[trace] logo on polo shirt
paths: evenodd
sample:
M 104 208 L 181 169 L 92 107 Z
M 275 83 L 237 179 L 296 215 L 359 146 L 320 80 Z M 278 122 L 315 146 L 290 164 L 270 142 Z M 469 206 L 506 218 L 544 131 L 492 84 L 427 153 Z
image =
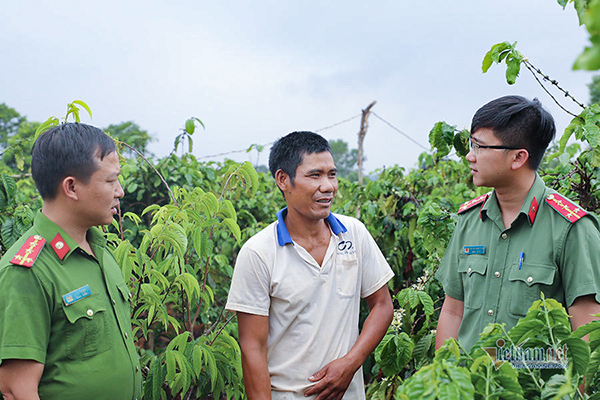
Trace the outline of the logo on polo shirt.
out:
M 354 254 L 355 250 L 352 242 L 350 241 L 340 241 L 338 244 L 338 254 Z

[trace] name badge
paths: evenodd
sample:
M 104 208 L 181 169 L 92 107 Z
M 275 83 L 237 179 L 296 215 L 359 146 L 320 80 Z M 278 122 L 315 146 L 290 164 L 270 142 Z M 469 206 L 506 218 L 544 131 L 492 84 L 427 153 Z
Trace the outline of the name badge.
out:
M 464 246 L 464 254 L 473 255 L 471 254 L 476 254 L 481 255 L 485 254 L 485 246 L 483 245 L 477 245 L 473 246 Z
M 91 295 L 91 290 L 88 284 L 80 288 L 66 294 L 62 296 L 62 298 L 66 306 L 68 306 L 82 299 Z

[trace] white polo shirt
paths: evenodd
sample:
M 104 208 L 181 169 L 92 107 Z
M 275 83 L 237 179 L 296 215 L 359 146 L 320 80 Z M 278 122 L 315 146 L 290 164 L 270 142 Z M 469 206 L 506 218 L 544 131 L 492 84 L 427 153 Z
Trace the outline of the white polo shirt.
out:
M 268 352 L 268 365 L 271 379 L 272 395 L 274 400 L 305 398 L 303 394 L 313 383 L 307 379 L 330 362 L 347 354 L 359 336 L 359 320 L 360 298 L 368 297 L 386 284 L 393 276 L 393 272 L 365 226 L 355 218 L 331 214 L 326 220 L 333 233 L 321 267 L 301 245 L 292 241 L 283 219 L 287 208 L 277 213 L 278 220 L 248 240 L 241 249 L 237 258 L 226 309 L 269 317 Z M 356 373 L 344 397 L 353 400 L 366 399 L 361 367 Z

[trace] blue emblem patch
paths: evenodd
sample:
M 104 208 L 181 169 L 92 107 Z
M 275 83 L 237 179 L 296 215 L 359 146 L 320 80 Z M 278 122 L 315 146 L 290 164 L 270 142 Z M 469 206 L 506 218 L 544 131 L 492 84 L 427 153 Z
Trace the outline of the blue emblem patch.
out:
M 82 299 L 91 295 L 91 290 L 88 284 L 80 288 L 66 294 L 62 296 L 62 298 L 66 306 L 68 306 Z
M 464 246 L 464 254 L 470 255 L 475 254 L 481 255 L 485 254 L 485 246 L 483 245 L 476 245 L 474 246 Z

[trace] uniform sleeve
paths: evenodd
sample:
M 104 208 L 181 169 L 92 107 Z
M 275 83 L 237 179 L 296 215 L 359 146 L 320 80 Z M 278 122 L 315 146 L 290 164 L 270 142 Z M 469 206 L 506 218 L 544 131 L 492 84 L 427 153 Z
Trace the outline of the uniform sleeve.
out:
M 361 263 L 362 267 L 361 288 L 361 298 L 365 298 L 374 293 L 386 284 L 394 275 L 393 271 L 374 240 L 364 225 L 359 222 L 359 227 L 362 238 L 361 242 Z
M 600 304 L 600 235 L 597 222 L 594 218 L 585 217 L 571 225 L 571 228 L 567 234 L 565 242 L 565 247 L 562 253 L 562 260 L 560 264 L 562 277 L 565 293 L 565 299 L 567 307 L 570 307 L 577 297 L 593 294 Z
M 50 332 L 51 314 L 51 298 L 31 269 L 25 267 L 8 265 L 0 273 L 0 361 L 8 359 L 29 359 L 44 363 L 45 361 Z
M 269 316 L 270 300 L 270 272 L 263 258 L 256 252 L 247 246 L 243 246 L 237 257 L 226 307 L 227 310 L 265 316 Z
M 449 242 L 446 251 L 439 267 L 435 275 L 436 279 L 442 284 L 445 293 L 454 299 L 462 301 L 464 300 L 464 295 L 462 279 L 458 271 L 459 255 L 460 243 L 459 234 L 461 231 L 461 227 L 457 225 Z

